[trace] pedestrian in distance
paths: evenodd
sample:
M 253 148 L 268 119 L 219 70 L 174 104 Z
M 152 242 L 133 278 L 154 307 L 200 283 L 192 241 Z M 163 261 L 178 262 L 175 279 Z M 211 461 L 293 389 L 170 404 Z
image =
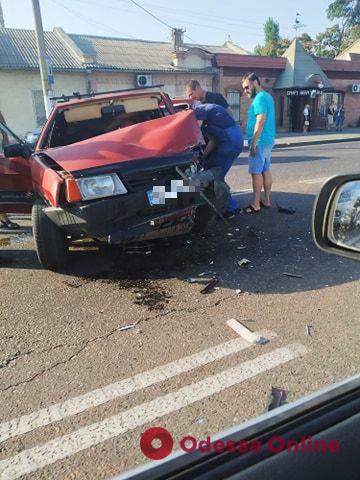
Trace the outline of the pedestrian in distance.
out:
M 231 116 L 233 116 L 233 113 L 227 101 L 223 95 L 217 92 L 205 91 L 197 80 L 189 80 L 185 85 L 185 93 L 187 97 L 195 101 L 198 101 L 202 103 L 215 104 L 219 105 L 226 109 Z
M 336 113 L 336 130 L 338 131 L 342 131 L 344 123 L 345 117 L 345 111 L 343 105 L 340 105 Z
M 193 107 L 195 114 L 207 142 L 202 156 L 203 164 L 205 169 L 220 168 L 222 181 L 230 169 L 233 163 L 240 154 L 243 147 L 243 138 L 241 130 L 239 126 L 225 108 L 217 104 L 213 104 L 196 102 Z M 224 216 L 230 218 L 239 212 L 238 206 L 236 200 L 230 195 L 228 201 L 227 211 Z
M 304 133 L 308 133 L 310 131 L 311 113 L 311 108 L 309 104 L 305 105 L 303 113 L 304 121 L 304 130 L 303 128 Z
M 273 97 L 267 92 L 263 88 L 258 77 L 255 73 L 247 73 L 242 79 L 242 85 L 245 95 L 252 100 L 248 113 L 248 118 L 246 127 L 246 131 L 249 147 L 249 172 L 252 178 L 253 193 L 252 202 L 249 206 L 243 209 L 243 213 L 250 214 L 259 213 L 261 208 L 270 208 L 271 202 L 272 175 L 270 170 L 271 164 L 271 152 L 275 142 L 275 109 Z M 261 197 L 261 193 L 264 189 L 264 197 L 262 201 Z
M 331 131 L 333 128 L 335 117 L 336 111 L 336 107 L 332 102 L 332 104 L 328 106 L 327 117 L 327 127 L 328 131 Z

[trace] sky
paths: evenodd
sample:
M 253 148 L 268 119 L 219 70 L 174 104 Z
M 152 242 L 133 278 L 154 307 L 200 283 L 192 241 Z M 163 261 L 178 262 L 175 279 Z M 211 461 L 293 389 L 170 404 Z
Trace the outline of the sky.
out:
M 303 0 L 299 2 L 280 0 L 172 0 L 136 0 L 136 2 L 158 17 L 169 26 L 186 28 L 185 41 L 191 43 L 221 45 L 230 37 L 231 41 L 252 52 L 256 44 L 263 43 L 263 24 L 270 16 L 280 23 L 280 34 L 284 37 L 293 38 L 295 34 L 293 27 L 295 16 L 299 12 L 302 23 L 306 26 L 299 30 L 314 36 L 331 24 L 326 17 L 326 10 L 331 1 L 325 0 Z M 138 38 L 150 40 L 169 41 L 171 36 L 169 27 L 152 18 L 129 0 L 40 0 L 44 30 L 51 30 L 56 26 L 60 26 L 68 33 L 78 33 L 104 36 Z M 34 25 L 32 10 L 32 0 L 1 0 L 6 27 L 32 29 Z

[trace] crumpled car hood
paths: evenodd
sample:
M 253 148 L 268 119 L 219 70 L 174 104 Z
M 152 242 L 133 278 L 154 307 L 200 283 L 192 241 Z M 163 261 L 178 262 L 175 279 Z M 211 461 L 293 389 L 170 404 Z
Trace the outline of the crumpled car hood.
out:
M 182 153 L 187 151 L 196 145 L 203 144 L 204 140 L 193 111 L 183 111 L 176 114 L 120 129 L 83 141 L 62 147 L 50 148 L 43 151 L 65 170 L 70 172 L 122 162 L 134 160 Z

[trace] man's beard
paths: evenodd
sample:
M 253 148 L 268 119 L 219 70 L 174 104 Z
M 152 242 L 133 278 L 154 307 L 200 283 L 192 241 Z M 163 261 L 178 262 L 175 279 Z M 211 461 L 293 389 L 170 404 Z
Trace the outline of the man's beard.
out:
M 257 93 L 255 88 L 254 87 L 251 91 L 251 99 L 254 99 Z

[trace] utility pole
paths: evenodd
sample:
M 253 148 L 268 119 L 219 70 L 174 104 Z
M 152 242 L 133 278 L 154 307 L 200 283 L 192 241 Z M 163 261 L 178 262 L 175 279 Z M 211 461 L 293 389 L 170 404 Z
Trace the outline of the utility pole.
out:
M 0 28 L 5 28 L 5 25 L 3 13 L 1 2 L 1 0 L 0 1 Z
M 49 94 L 51 90 L 50 82 L 49 81 L 52 76 L 49 70 L 49 66 L 47 62 L 46 52 L 45 41 L 42 22 L 40 9 L 39 0 L 32 0 L 36 34 L 38 54 L 39 63 L 41 80 L 44 101 L 46 116 L 47 118 L 49 116 L 51 109 L 51 104 L 49 98 Z

